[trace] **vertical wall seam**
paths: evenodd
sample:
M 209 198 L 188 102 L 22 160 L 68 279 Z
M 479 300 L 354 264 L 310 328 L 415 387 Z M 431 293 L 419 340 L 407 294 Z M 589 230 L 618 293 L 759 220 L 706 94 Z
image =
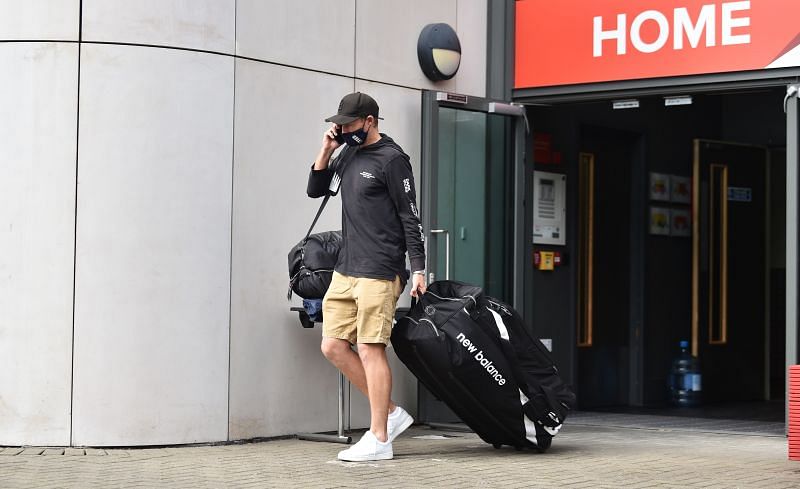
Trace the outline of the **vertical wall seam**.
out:
M 357 12 L 358 0 L 354 0 L 354 7 L 353 28 L 354 26 L 353 35 L 354 42 L 353 51 L 354 58 L 353 65 L 353 92 L 357 91 L 356 90 L 356 83 L 358 79 L 357 68 L 357 45 L 358 47 L 357 37 L 358 21 Z
M 82 34 L 82 0 L 79 3 L 78 34 L 77 83 L 76 106 L 76 137 L 75 160 L 75 188 L 73 222 L 73 264 L 72 317 L 71 352 L 70 390 L 69 409 L 69 446 L 74 446 L 74 396 L 75 374 L 75 321 L 76 297 L 77 253 L 77 230 L 78 208 L 78 178 L 79 156 L 80 112 L 80 101 Z
M 235 131 L 236 109 L 236 69 L 237 61 L 235 55 L 233 61 L 233 84 L 232 113 L 231 181 L 231 189 L 230 230 L 229 278 L 229 307 L 228 330 L 228 365 L 227 372 L 226 439 L 230 442 L 231 408 L 231 382 L 232 334 L 233 261 L 234 219 L 234 213 L 235 197 L 234 193 L 235 179 Z M 234 53 L 236 56 L 238 42 L 237 34 L 238 8 L 238 0 L 234 0 Z
M 455 2 L 455 25 L 454 29 L 456 33 L 457 37 L 458 37 L 459 30 L 458 26 L 459 22 L 459 1 L 457 0 Z M 453 83 L 454 87 L 453 88 L 456 93 L 463 93 L 459 91 L 459 81 L 461 77 L 459 77 L 457 71 L 453 79 Z M 487 131 L 488 133 L 488 128 Z

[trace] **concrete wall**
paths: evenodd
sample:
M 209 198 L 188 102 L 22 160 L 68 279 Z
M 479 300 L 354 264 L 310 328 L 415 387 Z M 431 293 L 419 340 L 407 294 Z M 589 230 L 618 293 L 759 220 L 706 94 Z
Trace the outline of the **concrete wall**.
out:
M 124 1 L 120 0 L 0 0 L 0 63 L 4 66 L 0 99 L 0 265 L 0 445 L 139 445 L 208 442 L 336 429 L 336 372 L 319 354 L 320 330 L 302 330 L 286 299 L 286 253 L 303 235 L 319 203 L 304 196 L 307 173 L 325 127 L 324 118 L 334 112 L 342 95 L 356 89 L 371 93 L 382 107 L 382 130 L 392 135 L 411 156 L 415 172 L 420 175 L 421 89 L 435 89 L 485 95 L 486 3 L 449 0 L 400 2 L 308 0 L 301 9 L 289 0 Z M 423 25 L 446 21 L 460 33 L 463 55 L 461 70 L 454 79 L 434 85 L 423 77 L 416 60 L 416 39 Z M 394 397 L 412 411 L 416 411 L 416 381 L 390 353 L 395 376 Z M 334 198 L 317 226 L 319 230 L 340 228 L 340 204 Z M 367 403 L 354 391 L 353 427 L 368 424 Z

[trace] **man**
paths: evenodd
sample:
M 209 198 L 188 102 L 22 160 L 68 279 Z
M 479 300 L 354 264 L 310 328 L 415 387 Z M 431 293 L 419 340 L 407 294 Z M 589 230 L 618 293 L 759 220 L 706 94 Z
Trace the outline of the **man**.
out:
M 371 417 L 370 430 L 354 445 L 338 454 L 338 459 L 350 461 L 384 460 L 393 458 L 392 441 L 413 422 L 413 417 L 391 400 L 392 378 L 385 351 L 390 339 L 397 299 L 404 289 L 406 277 L 405 256 L 408 252 L 412 273 L 411 296 L 426 292 L 424 238 L 416 204 L 414 180 L 409 158 L 391 138 L 378 130 L 379 107 L 373 98 L 357 91 L 341 99 L 337 114 L 325 119 L 333 125 L 323 134 L 322 145 L 309 177 L 308 196 L 315 198 L 325 195 L 335 173 L 340 176 L 343 218 L 342 229 L 344 240 L 330 286 L 323 300 L 323 337 L 321 347 L 324 356 L 346 376 L 369 400 Z M 348 145 L 334 162 L 330 162 L 332 154 L 342 144 Z M 354 352 L 350 345 L 357 345 L 358 353 Z

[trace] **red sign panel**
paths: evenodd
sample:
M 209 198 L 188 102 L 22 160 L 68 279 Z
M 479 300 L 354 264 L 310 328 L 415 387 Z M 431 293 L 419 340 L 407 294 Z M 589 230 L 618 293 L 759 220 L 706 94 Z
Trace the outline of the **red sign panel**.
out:
M 516 0 L 515 88 L 525 88 L 596 82 L 765 69 L 800 65 L 800 0 L 641 0 L 626 2 L 615 0 Z

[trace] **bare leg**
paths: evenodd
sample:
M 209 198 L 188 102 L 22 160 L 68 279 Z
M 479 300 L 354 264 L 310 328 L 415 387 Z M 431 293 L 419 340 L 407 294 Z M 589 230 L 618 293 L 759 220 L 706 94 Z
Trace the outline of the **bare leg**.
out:
M 371 422 L 370 429 L 379 441 L 384 442 L 388 439 L 387 430 L 387 419 L 390 408 L 390 400 L 392 385 L 392 377 L 385 351 L 385 344 L 358 344 L 359 354 L 363 365 L 368 387 L 368 396 L 370 404 Z
M 350 382 L 369 399 L 367 379 L 362 361 L 358 354 L 352 350 L 349 342 L 345 340 L 334 338 L 322 338 L 321 350 L 324 356 L 347 377 Z M 396 405 L 391 399 L 389 399 L 388 408 L 388 412 L 393 411 Z

